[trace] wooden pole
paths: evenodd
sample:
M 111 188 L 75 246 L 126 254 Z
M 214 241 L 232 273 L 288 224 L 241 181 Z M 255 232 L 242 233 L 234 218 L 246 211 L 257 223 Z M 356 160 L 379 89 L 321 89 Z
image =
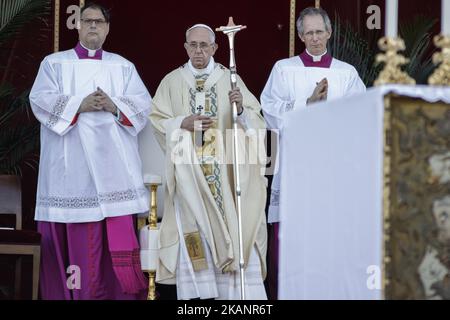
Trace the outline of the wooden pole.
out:
M 289 45 L 289 57 L 290 57 L 294 56 L 295 52 L 295 48 L 296 30 L 296 0 L 291 0 L 290 3 L 290 24 Z
M 60 25 L 60 0 L 55 0 L 54 15 L 54 52 L 58 52 L 59 50 L 59 41 L 60 29 L 59 31 Z

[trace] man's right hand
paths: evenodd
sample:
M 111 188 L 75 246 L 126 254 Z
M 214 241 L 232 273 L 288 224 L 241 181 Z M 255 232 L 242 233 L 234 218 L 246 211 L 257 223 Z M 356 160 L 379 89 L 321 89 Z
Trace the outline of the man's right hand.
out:
M 213 124 L 215 122 L 209 117 L 195 114 L 187 117 L 184 119 L 181 125 L 181 128 L 187 130 L 191 132 L 198 131 L 204 131 L 208 130 Z
M 99 104 L 101 101 L 102 93 L 97 90 L 97 91 L 91 94 L 85 98 L 82 102 L 78 111 L 78 113 L 91 112 L 102 111 L 103 109 Z
M 323 78 L 317 85 L 311 97 L 307 100 L 307 104 L 309 104 L 320 101 L 325 100 L 327 100 L 328 88 L 328 82 L 327 78 Z

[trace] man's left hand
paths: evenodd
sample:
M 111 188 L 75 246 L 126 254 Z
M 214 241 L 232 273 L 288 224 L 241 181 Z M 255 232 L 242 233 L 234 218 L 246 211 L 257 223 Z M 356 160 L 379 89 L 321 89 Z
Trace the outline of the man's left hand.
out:
M 117 112 L 117 107 L 108 95 L 100 88 L 98 88 L 98 92 L 100 93 L 100 101 L 98 104 L 98 106 L 102 107 L 103 110 L 107 112 L 112 112 L 110 113 L 116 114 Z
M 229 96 L 230 104 L 232 104 L 235 102 L 237 106 L 237 110 L 239 114 L 242 113 L 243 109 L 243 97 L 241 93 L 239 88 L 235 88 L 234 90 L 229 91 Z

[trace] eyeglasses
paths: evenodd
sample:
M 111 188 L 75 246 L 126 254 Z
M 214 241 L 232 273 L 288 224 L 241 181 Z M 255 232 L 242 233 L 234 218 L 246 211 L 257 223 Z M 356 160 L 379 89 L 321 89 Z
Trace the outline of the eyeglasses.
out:
M 304 36 L 308 38 L 313 38 L 315 34 L 318 38 L 320 38 L 324 37 L 324 36 L 326 32 L 323 30 L 318 30 L 316 31 L 310 31 L 306 33 L 304 33 Z
M 194 42 L 190 42 L 186 44 L 190 47 L 188 48 L 194 51 L 198 48 L 199 48 L 203 51 L 209 48 L 209 47 L 215 45 L 213 44 L 209 44 L 205 42 L 198 43 Z
M 81 19 L 81 22 L 86 25 L 89 26 L 91 26 L 94 21 L 95 23 L 95 25 L 102 26 L 104 26 L 107 22 L 105 20 L 101 19 Z

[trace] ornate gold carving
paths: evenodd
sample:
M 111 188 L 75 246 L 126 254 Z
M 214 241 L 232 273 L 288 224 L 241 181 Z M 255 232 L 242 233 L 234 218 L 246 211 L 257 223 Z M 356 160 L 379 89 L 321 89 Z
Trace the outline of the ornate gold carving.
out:
M 440 52 L 436 52 L 433 56 L 433 62 L 440 65 L 428 79 L 428 83 L 431 85 L 435 85 L 450 86 L 450 37 L 448 36 L 438 35 L 434 37 L 434 42 L 437 47 L 443 50 Z
M 147 218 L 143 216 L 142 217 L 138 217 L 137 222 L 137 230 L 139 230 L 143 227 L 147 225 Z
M 148 293 L 147 300 L 156 300 L 156 280 L 155 282 L 156 276 L 156 271 L 150 271 L 149 274 L 149 289 Z
M 376 65 L 383 62 L 385 63 L 385 67 L 380 73 L 377 80 L 373 83 L 377 86 L 388 84 L 415 84 L 415 80 L 411 78 L 408 74 L 400 69 L 400 66 L 407 64 L 410 61 L 402 55 L 397 52 L 405 50 L 405 45 L 404 41 L 400 38 L 394 38 L 384 37 L 379 40 L 378 44 L 380 49 L 386 53 L 382 54 L 378 54 L 376 58 Z
M 151 194 L 150 213 L 148 219 L 149 225 L 151 230 L 156 230 L 158 229 L 157 224 L 157 191 L 158 185 L 154 184 L 151 184 Z
M 157 189 L 160 184 L 154 183 L 150 184 L 146 184 L 147 187 L 150 186 L 151 195 L 150 198 L 150 207 L 149 214 L 147 219 L 149 226 L 150 230 L 158 230 L 157 221 L 158 218 L 157 213 Z M 148 270 L 147 272 L 149 276 L 149 289 L 148 293 L 147 300 L 156 300 L 157 296 L 156 295 L 156 270 Z M 138 219 L 138 223 L 140 222 Z M 145 227 L 145 222 L 144 225 Z
M 389 276 L 387 272 L 389 264 L 391 260 L 389 251 L 390 229 L 390 210 L 391 202 L 390 204 L 391 188 L 390 190 L 391 182 L 391 110 L 390 97 L 389 95 L 384 98 L 384 144 L 383 151 L 384 155 L 383 168 L 383 238 L 384 240 L 382 245 L 383 249 L 382 282 L 382 286 L 383 298 L 386 294 L 386 289 L 389 285 Z
M 442 103 L 429 103 L 425 101 L 406 97 L 390 96 L 390 101 L 386 102 L 385 129 L 387 140 L 385 144 L 385 167 L 384 204 L 384 270 L 384 294 L 386 299 L 403 300 L 428 299 L 450 299 L 450 217 L 448 213 L 450 209 L 450 159 L 449 155 L 450 137 L 450 105 Z

